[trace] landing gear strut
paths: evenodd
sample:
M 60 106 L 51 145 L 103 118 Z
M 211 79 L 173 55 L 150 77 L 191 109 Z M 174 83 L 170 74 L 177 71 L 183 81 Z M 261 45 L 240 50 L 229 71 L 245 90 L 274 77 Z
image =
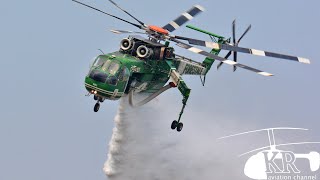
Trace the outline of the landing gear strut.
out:
M 171 128 L 172 130 L 177 129 L 178 133 L 179 132 L 183 129 L 183 123 L 180 122 L 181 117 L 183 113 L 185 106 L 186 106 L 187 98 L 184 98 L 182 102 L 183 102 L 183 106 L 179 115 L 179 117 L 178 121 L 176 120 L 173 121 L 171 125 Z

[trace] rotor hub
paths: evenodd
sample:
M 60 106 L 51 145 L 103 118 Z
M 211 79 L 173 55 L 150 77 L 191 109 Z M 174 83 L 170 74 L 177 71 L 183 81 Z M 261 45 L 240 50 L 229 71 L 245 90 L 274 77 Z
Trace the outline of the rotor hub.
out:
M 168 30 L 165 29 L 157 26 L 151 25 L 147 27 L 149 28 L 149 29 L 156 32 L 161 34 L 168 35 L 169 34 Z

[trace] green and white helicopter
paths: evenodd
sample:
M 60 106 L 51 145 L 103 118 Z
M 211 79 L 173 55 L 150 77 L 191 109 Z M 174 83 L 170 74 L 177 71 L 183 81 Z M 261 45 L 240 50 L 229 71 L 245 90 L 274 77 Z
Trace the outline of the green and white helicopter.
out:
M 211 68 L 215 60 L 219 61 L 218 68 L 223 64 L 233 65 L 234 71 L 238 68 L 242 68 L 264 76 L 272 76 L 272 74 L 241 64 L 237 62 L 237 52 L 240 52 L 254 55 L 278 58 L 309 64 L 309 59 L 294 56 L 286 55 L 254 49 L 239 47 L 238 44 L 251 28 L 250 25 L 238 40 L 235 38 L 235 21 L 233 22 L 232 31 L 233 35 L 232 39 L 217 35 L 192 26 L 186 26 L 189 28 L 200 32 L 209 35 L 213 42 L 208 42 L 187 37 L 177 36 L 170 33 L 175 30 L 193 18 L 204 10 L 203 6 L 195 5 L 189 10 L 183 13 L 177 18 L 166 25 L 162 27 L 152 25 L 148 25 L 136 18 L 113 1 L 109 0 L 113 5 L 137 21 L 139 23 L 133 23 L 76 0 L 71 0 L 77 3 L 132 25 L 143 31 L 138 32 L 118 30 L 111 30 L 111 32 L 118 34 L 130 33 L 135 34 L 146 35 L 146 38 L 141 36 L 135 35 L 130 36 L 122 40 L 120 44 L 120 50 L 115 52 L 99 55 L 94 61 L 85 80 L 85 86 L 88 91 L 88 95 L 94 95 L 95 104 L 94 111 L 97 112 L 100 107 L 100 103 L 107 99 L 110 100 L 117 100 L 127 94 L 129 98 L 129 104 L 134 107 L 143 105 L 150 101 L 165 91 L 171 88 L 178 88 L 183 97 L 182 103 L 183 105 L 179 115 L 178 120 L 174 120 L 171 125 L 171 129 L 176 129 L 179 133 L 182 129 L 184 124 L 180 121 L 191 90 L 182 79 L 182 75 L 199 75 L 204 86 L 206 75 Z M 174 53 L 174 48 L 168 45 L 173 41 L 177 46 L 188 50 L 194 53 L 200 54 L 206 57 L 203 62 L 198 62 Z M 137 93 L 149 93 L 148 97 L 141 101 L 136 103 L 133 102 L 133 96 Z M 211 48 L 210 53 L 188 44 Z M 218 56 L 221 50 L 228 50 L 229 52 L 223 57 Z M 233 60 L 228 60 L 231 54 L 233 54 Z

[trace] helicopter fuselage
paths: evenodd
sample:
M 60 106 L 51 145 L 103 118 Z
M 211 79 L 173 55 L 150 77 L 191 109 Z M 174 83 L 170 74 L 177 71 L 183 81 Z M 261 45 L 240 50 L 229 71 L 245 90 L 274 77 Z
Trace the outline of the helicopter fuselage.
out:
M 125 94 L 126 94 L 133 88 L 140 92 L 152 93 L 158 90 L 166 84 L 169 79 L 168 73 L 169 74 L 170 69 L 167 65 L 166 67 L 164 63 L 158 62 L 147 63 L 143 60 L 141 60 L 130 55 L 124 54 L 120 52 L 116 52 L 104 55 L 99 55 L 91 67 L 89 72 L 85 79 L 85 86 L 88 91 L 93 94 L 101 97 L 105 99 L 116 100 L 120 98 Z M 159 66 L 163 66 L 168 68 L 164 70 L 164 69 L 157 67 Z
M 170 78 L 173 82 L 172 86 L 177 86 L 181 92 L 186 98 L 189 94 L 190 90 L 181 80 L 181 75 L 185 74 L 194 75 L 205 75 L 210 68 L 214 60 L 208 58 L 202 63 L 197 62 L 187 58 L 174 54 L 174 48 L 170 47 L 168 42 L 162 44 L 151 39 L 146 39 L 140 36 L 130 36 L 122 40 L 120 44 L 120 50 L 112 53 L 99 55 L 94 61 L 90 68 L 89 72 L 85 78 L 85 86 L 89 93 L 95 95 L 96 99 L 101 98 L 103 102 L 104 99 L 117 100 L 134 89 L 134 92 L 151 93 L 156 93 L 162 88 L 163 88 Z M 212 52 L 216 54 L 220 52 Z

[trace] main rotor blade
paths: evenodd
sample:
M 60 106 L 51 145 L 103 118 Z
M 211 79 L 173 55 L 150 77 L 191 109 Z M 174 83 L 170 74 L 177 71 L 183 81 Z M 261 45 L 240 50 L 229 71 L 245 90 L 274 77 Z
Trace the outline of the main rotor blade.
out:
M 130 33 L 143 34 L 147 34 L 144 32 L 131 31 L 119 30 L 111 29 L 110 31 L 116 34 L 125 34 Z
M 240 47 L 227 44 L 222 44 L 211 42 L 206 42 L 206 41 L 189 38 L 178 36 L 174 36 L 175 38 L 180 39 L 186 40 L 191 44 L 206 47 L 213 49 L 221 49 L 233 51 L 255 55 L 260 56 L 272 57 L 277 58 L 289 60 L 307 64 L 310 64 L 310 60 L 302 57 L 287 55 L 271 52 L 254 49 Z
M 120 7 L 118 4 L 111 0 L 109 0 L 111 3 L 121 10 L 134 19 L 138 22 L 143 26 L 146 27 L 146 26 L 143 22 L 139 20 L 128 12 Z
M 76 0 L 71 0 L 77 3 L 92 9 L 107 15 L 122 21 L 130 24 L 140 29 L 142 29 L 142 26 L 128 21 L 113 15 L 105 12 L 101 10 L 96 8 L 83 3 Z
M 241 40 L 248 32 L 251 28 L 251 25 L 248 26 L 248 27 L 242 35 L 237 42 L 238 45 Z
M 170 32 L 172 32 L 177 29 L 188 21 L 192 19 L 197 15 L 205 10 L 202 6 L 198 5 L 196 5 L 191 8 L 191 9 L 184 13 L 173 21 L 172 21 L 163 27 L 163 29 L 165 29 L 169 31 Z
M 143 34 L 147 34 L 144 32 L 139 32 L 133 31 L 119 30 L 109 30 L 112 32 L 116 34 L 120 34 L 131 33 Z
M 178 46 L 188 50 L 194 53 L 200 54 L 207 57 L 217 60 L 230 65 L 239 67 L 247 70 L 252 71 L 260 75 L 267 76 L 273 76 L 272 74 L 256 69 L 239 63 L 229 60 L 226 59 L 221 57 L 207 52 L 189 45 L 175 39 L 172 39 L 170 40 L 176 42 Z

